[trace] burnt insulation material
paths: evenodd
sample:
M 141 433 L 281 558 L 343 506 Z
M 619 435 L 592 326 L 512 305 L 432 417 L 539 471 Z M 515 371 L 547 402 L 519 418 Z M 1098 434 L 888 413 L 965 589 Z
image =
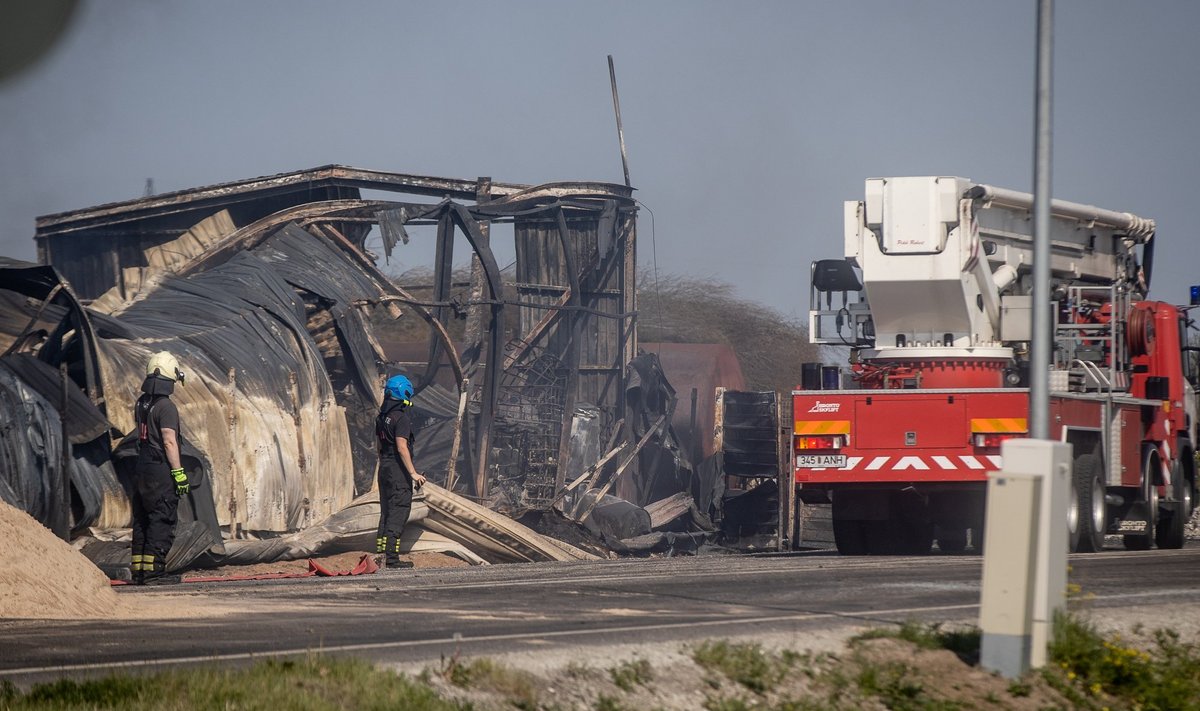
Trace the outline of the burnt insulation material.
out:
M 439 485 L 445 486 L 449 471 L 448 465 L 456 427 L 457 394 L 434 383 L 423 388 L 414 396 L 411 414 L 415 435 L 413 447 L 413 460 L 418 470 Z M 461 439 L 457 461 L 456 476 L 458 482 L 463 483 L 470 468 L 469 462 L 470 448 L 468 433 L 464 433 Z
M 317 338 L 338 405 L 346 409 L 354 470 L 355 494 L 360 494 L 370 489 L 375 469 L 375 450 L 377 442 L 374 430 L 374 410 L 377 405 L 380 386 L 377 364 L 382 359 L 368 335 L 372 327 L 353 302 L 378 299 L 380 285 L 349 260 L 343 250 L 293 224 L 287 224 L 262 243 L 253 248 L 253 254 L 270 265 L 271 269 L 295 289 L 305 294 L 305 300 L 312 308 L 326 311 L 333 322 L 335 338 Z
M 106 438 L 109 424 L 72 381 L 68 383 L 66 481 L 71 482 L 67 497 L 63 495 L 62 419 L 52 400 L 41 395 L 32 385 L 53 374 L 55 390 L 61 388 L 58 372 L 46 364 L 31 358 L 9 356 L 0 361 L 0 499 L 26 512 L 63 536 L 67 528 L 78 531 L 98 523 L 106 500 L 125 496 L 109 458 Z M 100 427 L 100 435 L 86 441 L 80 438 Z M 52 396 L 61 401 L 61 393 Z
M 193 568 L 198 558 L 221 555 L 224 546 L 213 548 L 211 533 L 205 524 L 192 520 L 183 520 L 183 515 L 175 528 L 175 538 L 165 561 L 167 573 L 177 573 Z M 79 551 L 113 580 L 130 580 L 131 549 L 129 540 L 103 541 L 94 539 L 86 540 Z
M 107 435 L 113 426 L 78 385 L 93 380 L 85 371 L 86 362 L 95 362 L 95 345 L 85 340 L 92 330 L 77 300 L 52 267 L 0 258 L 0 281 L 5 304 L 16 308 L 0 319 L 0 329 L 8 338 L 18 338 L 28 331 L 43 338 L 53 331 L 70 344 L 64 347 L 52 337 L 41 354 L 51 362 L 22 353 L 7 354 L 0 365 L 4 404 L 0 417 L 0 498 L 26 511 L 60 535 L 96 524 L 107 498 L 123 496 L 108 458 Z M 64 381 L 57 365 L 59 358 L 68 365 L 64 399 Z M 65 430 L 68 443 L 65 454 L 65 478 L 62 434 Z
M 372 385 L 377 379 L 375 351 L 354 301 L 379 297 L 380 289 L 348 255 L 291 224 L 254 251 L 242 252 L 187 278 L 163 276 L 152 292 L 131 302 L 114 315 L 83 311 L 53 268 L 0 261 L 5 291 L 24 313 L 5 329 L 16 337 L 48 294 L 55 300 L 43 308 L 43 319 L 57 315 L 62 334 L 76 334 L 64 344 L 50 338 L 36 360 L 28 356 L 14 358 L 5 397 L 4 462 L 2 495 L 58 531 L 68 522 L 105 528 L 128 526 L 129 500 L 109 459 L 108 432 L 128 432 L 132 427 L 131 411 L 150 353 L 166 349 L 177 357 L 190 380 L 177 391 L 187 443 L 200 447 L 194 459 L 211 462 L 221 473 L 207 490 L 199 516 L 212 532 L 227 524 L 254 531 L 283 532 L 299 529 L 325 516 L 370 487 L 375 461 L 373 450 L 352 451 L 345 446 L 347 410 L 374 412 Z M 68 387 L 67 431 L 76 448 L 67 468 L 75 487 L 62 487 L 61 443 L 54 439 L 63 428 L 53 411 L 61 399 L 61 381 L 56 367 L 58 357 L 67 357 L 74 382 L 97 382 L 103 416 L 78 388 Z M 336 388 L 330 379 L 329 362 L 308 328 L 307 295 L 313 295 L 329 312 L 336 327 L 340 378 Z M 86 376 L 79 358 L 80 342 L 91 353 Z M 33 401 L 28 393 L 45 392 L 40 405 L 16 405 Z M 219 496 L 220 514 L 210 517 L 213 496 Z
M 185 434 L 222 472 L 211 493 L 219 499 L 221 525 L 241 525 L 249 530 L 283 532 L 300 529 L 334 511 L 370 483 L 353 475 L 367 466 L 360 455 L 356 464 L 346 442 L 345 419 L 335 405 L 338 395 L 329 378 L 324 357 L 307 329 L 304 302 L 271 262 L 244 251 L 221 264 L 185 278 L 166 277 L 149 297 L 133 303 L 116 318 L 126 338 L 107 340 L 102 345 L 109 363 L 120 364 L 110 377 L 108 398 L 123 409 L 109 417 L 126 428 L 133 426 L 129 412 L 143 376 L 139 368 L 122 365 L 143 363 L 152 350 L 167 349 L 179 359 L 182 369 L 194 377 L 176 391 Z M 345 260 L 323 267 L 333 271 L 350 270 Z M 105 321 L 98 331 L 108 334 L 110 325 Z
M 7 363 L 0 362 L 0 475 L 0 499 L 27 513 L 61 536 L 65 534 L 68 527 L 68 509 L 60 503 L 67 475 L 63 454 L 62 424 L 57 410 L 19 377 Z
M 706 497 L 698 491 L 697 478 L 670 421 L 677 403 L 675 391 L 664 374 L 658 356 L 653 353 L 643 353 L 630 361 L 626 392 L 627 411 L 626 424 L 630 432 L 630 441 L 639 441 L 664 416 L 668 424 L 644 446 L 637 456 L 637 469 L 632 492 L 625 492 L 631 501 L 641 507 L 680 492 L 691 492 L 699 500 Z
M 68 379 L 67 386 L 66 430 L 71 444 L 80 444 L 91 441 L 105 434 L 111 427 L 106 417 L 72 381 Z M 61 402 L 63 386 L 60 372 L 49 364 L 25 354 L 13 354 L 2 358 L 3 362 L 19 378 L 46 400 L 58 406 Z
M 235 370 L 239 381 L 253 387 L 253 394 L 273 399 L 281 408 L 291 409 L 289 372 L 322 368 L 320 355 L 305 328 L 303 306 L 290 286 L 266 263 L 249 253 L 239 253 L 224 264 L 186 279 L 166 278 L 152 296 L 133 304 L 118 317 L 132 340 L 159 341 L 173 337 L 183 344 L 183 353 L 175 353 L 182 363 L 196 371 L 203 360 L 210 363 L 214 380 L 223 381 L 228 370 Z M 300 376 L 295 381 L 300 399 L 317 399 L 328 393 L 313 391 L 322 385 Z
M 374 402 L 379 377 L 375 366 L 378 356 L 367 337 L 368 327 L 353 305 L 356 300 L 376 299 L 379 294 L 379 285 L 359 269 L 329 269 L 329 265 L 346 261 L 345 252 L 334 247 L 328 240 L 320 239 L 294 224 L 287 224 L 263 243 L 254 248 L 253 253 L 272 267 L 274 271 L 292 286 L 322 297 L 337 325 L 338 337 L 360 393 L 369 402 Z

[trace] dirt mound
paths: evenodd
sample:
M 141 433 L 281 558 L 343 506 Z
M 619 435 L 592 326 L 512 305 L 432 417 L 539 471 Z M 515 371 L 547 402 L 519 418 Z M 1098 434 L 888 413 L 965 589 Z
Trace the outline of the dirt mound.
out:
M 118 598 L 105 575 L 83 556 L 26 513 L 0 501 L 0 551 L 0 618 L 82 619 L 118 617 L 129 614 L 126 603 Z
M 919 697 L 926 703 L 918 708 L 979 708 L 983 701 L 997 708 L 1032 711 L 1050 708 L 1071 708 L 1071 703 L 1037 674 L 1028 675 L 1017 682 L 964 663 L 952 651 L 919 649 L 901 640 L 884 638 L 865 641 L 852 646 L 846 677 L 858 680 L 860 691 L 882 702 L 886 708 L 903 708 L 903 702 Z

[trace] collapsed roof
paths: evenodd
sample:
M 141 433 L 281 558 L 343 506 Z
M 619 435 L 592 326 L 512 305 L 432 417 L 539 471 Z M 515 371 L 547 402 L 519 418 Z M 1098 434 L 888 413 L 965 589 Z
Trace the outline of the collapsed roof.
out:
M 382 382 L 396 367 L 380 345 L 380 332 L 415 316 L 427 325 L 427 360 L 412 375 L 427 425 L 416 448 L 419 467 L 444 488 L 493 504 L 499 497 L 515 508 L 547 508 L 569 473 L 592 463 L 572 460 L 571 436 L 581 418 L 598 420 L 597 439 L 614 441 L 624 423 L 626 366 L 636 354 L 635 302 L 636 209 L 629 187 L 599 183 L 561 183 L 539 186 L 426 177 L 330 166 L 161 195 L 38 218 L 36 239 L 43 266 L 6 263 L 1 295 L 16 317 L 0 319 L 0 349 L 37 358 L 49 373 L 58 369 L 112 429 L 76 446 L 88 454 L 77 479 L 100 483 L 74 489 L 74 507 L 46 504 L 74 528 L 123 526 L 128 520 L 128 499 L 111 462 L 112 436 L 132 431 L 131 409 L 150 353 L 169 349 L 185 364 L 189 383 L 177 391 L 185 436 L 194 448 L 196 464 L 209 474 L 211 516 L 226 539 L 297 532 L 333 516 L 372 488 L 375 463 L 372 425 Z M 437 227 L 432 296 L 419 299 L 381 274 L 365 247 L 369 235 L 379 235 L 386 255 L 408 243 L 414 226 Z M 512 279 L 502 274 L 490 247 L 490 227 L 512 224 L 516 258 Z M 472 249 L 472 284 L 455 293 L 451 277 L 456 234 Z M 363 199 L 362 189 L 442 198 L 431 202 Z M 10 290 L 10 274 L 26 280 Z

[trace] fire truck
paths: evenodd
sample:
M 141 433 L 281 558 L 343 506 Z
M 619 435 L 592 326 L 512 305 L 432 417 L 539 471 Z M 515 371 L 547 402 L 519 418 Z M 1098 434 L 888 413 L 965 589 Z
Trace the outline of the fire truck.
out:
M 1033 334 L 1032 195 L 951 177 L 903 177 L 866 180 L 865 200 L 845 203 L 844 258 L 815 261 L 811 269 L 810 341 L 849 361 L 839 365 L 804 363 L 801 386 L 792 392 L 794 477 L 800 499 L 831 498 L 833 535 L 840 554 L 925 554 L 936 545 L 947 554 L 981 549 L 987 473 L 1001 468 L 1000 444 L 1008 438 L 1027 437 L 1031 339 L 1051 338 L 1049 437 L 1072 444 L 1073 470 L 1069 509 L 1062 512 L 1072 552 L 1100 551 L 1107 535 L 1121 535 L 1126 549 L 1180 548 L 1196 496 L 1197 349 L 1188 346 L 1188 307 L 1147 300 L 1156 223 L 1132 214 L 1052 200 L 1050 333 Z

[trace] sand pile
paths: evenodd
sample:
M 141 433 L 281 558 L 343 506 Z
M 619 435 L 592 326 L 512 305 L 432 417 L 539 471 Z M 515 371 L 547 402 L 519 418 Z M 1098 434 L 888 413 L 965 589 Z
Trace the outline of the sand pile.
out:
M 0 618 L 82 619 L 89 618 L 112 618 L 131 615 L 128 602 L 118 598 L 105 575 L 87 559 L 26 513 L 0 500 L 0 589 Z

